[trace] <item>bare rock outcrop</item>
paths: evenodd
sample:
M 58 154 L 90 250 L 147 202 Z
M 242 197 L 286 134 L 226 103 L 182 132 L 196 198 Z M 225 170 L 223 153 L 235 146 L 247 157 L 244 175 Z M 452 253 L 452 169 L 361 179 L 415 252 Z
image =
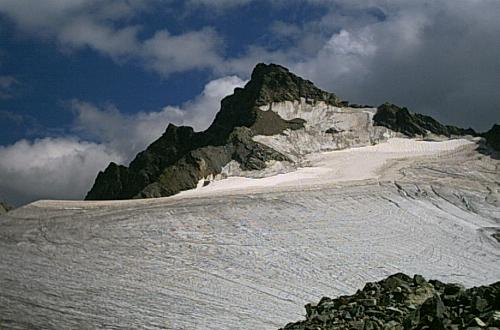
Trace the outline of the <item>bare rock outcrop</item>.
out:
M 353 296 L 342 296 L 335 299 L 324 297 L 316 304 L 309 304 L 305 305 L 306 313 L 306 320 L 286 325 L 282 330 L 296 330 L 321 329 L 325 330 L 342 329 L 357 329 L 361 330 L 378 329 L 474 329 L 487 328 L 492 329 L 500 327 L 500 282 L 485 286 L 476 287 L 466 290 L 462 285 L 453 283 L 445 283 L 435 280 L 426 281 L 421 275 L 410 277 L 402 273 L 398 273 L 378 282 L 367 283 L 363 289 L 357 291 Z

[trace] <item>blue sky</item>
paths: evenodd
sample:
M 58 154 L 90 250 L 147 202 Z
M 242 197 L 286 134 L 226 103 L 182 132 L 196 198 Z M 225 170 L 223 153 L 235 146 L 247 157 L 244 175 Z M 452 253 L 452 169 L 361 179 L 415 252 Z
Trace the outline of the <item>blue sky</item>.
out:
M 353 102 L 377 105 L 387 100 L 433 116 L 445 123 L 485 130 L 500 120 L 500 43 L 499 2 L 495 0 L 476 1 L 454 0 L 431 1 L 343 0 L 110 0 L 46 0 L 34 1 L 0 0 L 0 198 L 18 204 L 41 198 L 81 198 L 89 188 L 97 172 L 110 161 L 127 164 L 133 156 L 161 134 L 169 122 L 191 125 L 200 130 L 207 127 L 218 109 L 220 99 L 247 80 L 254 65 L 259 62 L 276 62 Z

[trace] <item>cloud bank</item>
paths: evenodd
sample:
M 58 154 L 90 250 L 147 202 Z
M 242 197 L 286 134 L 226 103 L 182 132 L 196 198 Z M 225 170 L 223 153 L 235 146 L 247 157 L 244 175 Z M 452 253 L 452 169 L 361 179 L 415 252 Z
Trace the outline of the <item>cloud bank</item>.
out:
M 1 198 L 17 205 L 33 200 L 50 198 L 81 199 L 89 187 L 89 182 L 93 181 L 97 172 L 107 165 L 111 161 L 118 161 L 122 159 L 119 154 L 103 145 L 81 141 L 75 138 L 45 138 L 33 141 L 21 140 L 10 146 L 0 148 L 0 190 L 2 194 Z

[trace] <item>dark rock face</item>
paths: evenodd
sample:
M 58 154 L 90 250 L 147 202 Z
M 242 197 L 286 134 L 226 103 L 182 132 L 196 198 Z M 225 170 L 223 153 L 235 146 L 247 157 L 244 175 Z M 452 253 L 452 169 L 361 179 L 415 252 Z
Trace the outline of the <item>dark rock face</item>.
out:
M 267 147 L 252 140 L 252 133 L 250 129 L 243 127 L 238 127 L 233 132 L 228 139 L 228 143 L 222 146 L 205 146 L 189 152 L 172 166 L 168 166 L 159 177 L 157 181 L 147 186 L 135 197 L 146 198 L 168 196 L 184 190 L 196 188 L 199 180 L 212 174 L 220 173 L 223 166 L 230 162 L 231 160 L 235 160 L 239 162 L 243 170 L 259 170 L 265 168 L 265 162 L 269 160 L 275 160 L 284 161 L 288 160 L 285 156 Z
M 179 127 L 172 124 L 169 124 L 165 132 L 159 139 L 155 141 L 144 151 L 140 152 L 128 167 L 111 163 L 104 171 L 99 173 L 93 186 L 87 195 L 86 200 L 113 199 L 126 199 L 134 197 L 143 189 L 150 184 L 156 182 L 167 166 L 173 165 L 183 157 L 186 153 L 199 147 L 202 143 L 203 138 L 199 133 L 195 133 L 192 128 L 183 126 Z
M 399 132 L 411 137 L 427 135 L 429 132 L 438 135 L 450 136 L 455 135 L 478 135 L 472 128 L 464 129 L 453 126 L 443 125 L 431 117 L 421 114 L 411 113 L 407 108 L 388 103 L 385 103 L 377 108 L 377 113 L 373 116 L 374 125 L 386 127 L 394 131 Z
M 340 100 L 335 94 L 319 90 L 314 84 L 291 73 L 284 67 L 277 65 L 258 64 L 253 71 L 251 79 L 244 88 L 237 88 L 232 95 L 228 96 L 222 100 L 220 110 L 210 127 L 202 132 L 194 132 L 191 127 L 178 127 L 170 123 L 164 134 L 144 151 L 138 154 L 128 167 L 111 163 L 104 171 L 99 173 L 93 186 L 86 196 L 86 200 L 142 198 L 168 196 L 184 190 L 194 188 L 199 180 L 207 175 L 220 173 L 222 167 L 231 160 L 237 160 L 244 169 L 262 169 L 268 160 L 286 160 L 286 157 L 263 145 L 255 142 L 251 138 L 254 134 L 271 135 L 280 133 L 287 129 L 298 129 L 303 127 L 304 121 L 300 119 L 284 120 L 273 111 L 261 111 L 258 107 L 272 102 L 293 101 L 302 98 L 319 101 L 334 105 L 342 104 Z
M 485 286 L 478 287 L 465 290 L 463 286 L 456 284 L 448 284 L 433 280 L 427 282 L 421 275 L 416 275 L 412 278 L 404 274 L 399 273 L 379 282 L 367 283 L 363 289 L 357 291 L 353 296 L 344 296 L 334 299 L 323 297 L 317 305 L 309 304 L 305 305 L 306 313 L 306 320 L 286 325 L 283 329 L 292 330 L 321 329 L 326 330 L 335 329 L 454 329 L 496 327 L 500 324 L 500 282 Z
M 496 124 L 494 124 L 492 128 L 488 131 L 481 135 L 485 138 L 488 145 L 497 151 L 500 151 L 500 125 Z
M 0 214 L 2 214 L 6 213 L 12 209 L 9 205 L 5 203 L 0 201 Z

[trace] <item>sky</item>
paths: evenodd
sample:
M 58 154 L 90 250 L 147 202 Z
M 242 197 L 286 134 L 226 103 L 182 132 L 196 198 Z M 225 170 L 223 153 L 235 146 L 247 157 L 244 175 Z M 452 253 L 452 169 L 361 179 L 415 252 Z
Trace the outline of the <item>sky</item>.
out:
M 90 188 L 99 170 L 103 170 L 110 161 L 127 165 L 136 154 L 161 135 L 169 123 L 193 126 L 197 131 L 207 128 L 218 110 L 220 99 L 247 81 L 253 67 L 260 62 L 281 64 L 324 89 L 354 103 L 378 105 L 386 101 L 409 107 L 412 111 L 431 115 L 443 123 L 484 131 L 500 120 L 500 1 L 495 0 L 216 0 L 0 0 L 0 199 L 17 206 L 38 199 L 82 199 Z

